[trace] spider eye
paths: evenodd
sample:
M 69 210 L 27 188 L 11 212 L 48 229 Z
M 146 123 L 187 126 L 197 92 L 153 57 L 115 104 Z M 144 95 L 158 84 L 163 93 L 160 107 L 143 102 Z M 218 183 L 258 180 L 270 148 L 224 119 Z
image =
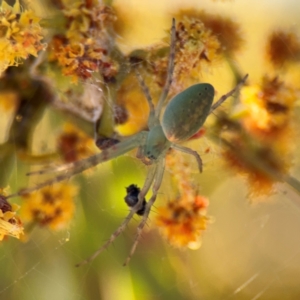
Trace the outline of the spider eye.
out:
M 208 87 L 206 85 L 204 88 L 205 93 L 207 90 L 208 92 Z M 204 93 L 200 92 L 199 91 L 198 96 L 202 96 L 203 94 Z

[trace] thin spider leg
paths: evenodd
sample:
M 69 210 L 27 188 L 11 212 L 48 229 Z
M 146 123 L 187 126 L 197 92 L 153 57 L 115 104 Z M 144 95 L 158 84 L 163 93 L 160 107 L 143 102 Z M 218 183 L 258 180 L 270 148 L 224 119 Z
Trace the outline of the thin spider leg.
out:
M 128 264 L 136 249 L 142 233 L 143 229 L 146 224 L 151 208 L 153 205 L 155 201 L 163 179 L 164 170 L 165 166 L 165 159 L 162 159 L 158 161 L 158 165 L 152 189 L 153 192 L 151 197 L 147 204 L 141 221 L 138 227 L 137 228 L 137 233 L 133 244 L 130 252 L 126 259 L 125 263 L 122 265 L 125 266 Z M 142 194 L 140 193 L 139 197 Z
M 142 204 L 145 197 L 148 192 L 149 191 L 152 184 L 155 179 L 158 167 L 158 165 L 156 164 L 151 164 L 148 170 L 147 176 L 145 180 L 145 182 L 138 196 L 138 203 L 132 208 L 135 212 L 139 210 L 140 209 L 140 205 Z
M 152 161 L 147 159 L 144 154 L 144 147 L 142 146 L 143 147 L 139 147 L 136 154 L 136 158 L 137 158 L 144 163 L 144 164 L 148 166 L 152 164 Z
M 111 236 L 108 241 L 104 244 L 96 251 L 89 257 L 81 262 L 75 265 L 77 267 L 87 264 L 94 260 L 94 259 L 111 245 L 114 241 L 125 229 L 127 225 L 131 220 L 133 217 L 135 213 L 134 209 L 133 211 L 132 209 L 127 216 L 118 228 Z
M 195 151 L 187 147 L 181 146 L 183 145 L 178 145 L 173 143 L 171 146 L 173 149 L 189 154 L 194 156 L 197 162 L 200 173 L 202 173 L 202 160 L 199 154 Z
M 108 161 L 121 155 L 135 148 L 144 144 L 149 132 L 143 131 L 109 148 L 104 150 L 100 153 L 85 159 L 65 165 L 64 171 L 67 172 L 59 175 L 54 178 L 45 181 L 33 187 L 22 189 L 16 193 L 8 196 L 9 198 L 26 194 L 39 190 L 44 187 L 62 181 L 71 177 L 103 162 Z
M 148 102 L 150 110 L 148 121 L 148 125 L 150 129 L 159 123 L 159 120 L 155 118 L 155 110 L 154 106 L 150 93 L 149 89 L 146 84 L 141 75 L 138 71 L 139 70 L 135 69 L 136 76 L 139 82 L 140 87 L 141 87 L 144 94 Z
M 26 176 L 30 176 L 41 175 L 49 173 L 58 172 L 67 171 L 69 171 L 67 170 L 74 166 L 70 166 L 70 164 L 65 164 L 61 165 L 51 166 L 45 168 L 34 171 L 28 172 L 27 171 Z M 71 164 L 73 164 L 72 162 Z
M 133 217 L 135 213 L 139 210 L 140 206 L 140 199 L 142 199 L 143 198 L 139 198 L 139 200 L 137 204 L 132 208 L 127 216 L 121 224 L 117 229 L 111 236 L 108 241 L 104 244 L 95 252 L 89 257 L 83 261 L 77 264 L 76 267 L 79 267 L 83 265 L 87 264 L 93 260 L 102 252 L 108 248 L 121 233 L 125 230 L 127 225 Z M 143 193 L 145 196 L 149 190 L 154 179 L 154 177 L 156 173 L 157 165 L 153 165 L 149 167 L 148 173 L 144 185 L 140 194 Z
M 139 159 L 141 159 L 143 156 L 143 147 L 139 147 L 137 150 L 136 154 L 136 158 Z
M 62 172 L 66 172 L 72 169 L 76 168 L 76 164 L 78 164 L 82 162 L 84 160 L 81 160 L 79 161 L 66 164 L 51 166 L 46 167 L 39 170 L 33 171 L 26 173 L 27 176 L 40 175 L 56 172 L 57 173 Z M 102 148 L 102 153 L 107 153 L 104 151 L 110 151 L 110 149 L 115 150 L 115 148 L 122 147 L 126 144 L 124 143 L 113 143 L 110 147 L 103 149 Z M 127 141 L 129 139 L 127 139 L 123 141 Z M 118 147 L 115 145 L 118 144 Z
M 247 81 L 248 75 L 247 73 L 242 80 L 236 85 L 234 89 L 233 89 L 229 92 L 221 97 L 218 101 L 214 103 L 211 107 L 209 114 L 211 113 L 217 108 L 229 97 L 233 95 L 236 91 L 240 89 L 243 84 L 244 86 L 246 79 Z
M 173 75 L 175 63 L 175 59 L 176 41 L 176 26 L 175 28 L 176 23 L 174 17 L 172 20 L 171 35 L 171 39 L 170 50 L 168 66 L 167 73 L 167 78 L 164 86 L 163 91 L 159 99 L 155 112 L 155 116 L 158 118 L 160 114 L 162 108 L 169 92 L 170 87 L 172 82 Z

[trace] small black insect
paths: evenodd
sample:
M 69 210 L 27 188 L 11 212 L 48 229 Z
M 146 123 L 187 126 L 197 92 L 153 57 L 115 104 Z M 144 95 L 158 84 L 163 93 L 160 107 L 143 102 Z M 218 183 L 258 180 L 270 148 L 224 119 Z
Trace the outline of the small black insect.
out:
M 127 205 L 131 208 L 135 206 L 138 202 L 138 196 L 140 192 L 140 188 L 136 185 L 132 184 L 130 186 L 126 187 L 127 194 L 124 199 Z M 146 201 L 144 197 L 142 205 L 142 207 L 135 213 L 141 216 L 145 215 L 144 214 L 147 202 Z

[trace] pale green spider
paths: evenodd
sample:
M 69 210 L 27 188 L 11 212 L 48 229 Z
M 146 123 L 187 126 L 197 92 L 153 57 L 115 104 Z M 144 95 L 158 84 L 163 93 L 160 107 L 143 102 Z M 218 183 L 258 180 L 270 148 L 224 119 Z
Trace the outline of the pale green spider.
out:
M 126 153 L 127 152 L 138 147 L 137 156 L 144 164 L 149 165 L 148 173 L 144 184 L 138 197 L 139 201 L 130 211 L 126 218 L 119 227 L 111 236 L 107 242 L 90 257 L 79 264 L 77 266 L 90 262 L 111 244 L 124 230 L 136 212 L 140 210 L 146 195 L 152 186 L 152 195 L 146 206 L 140 223 L 137 228 L 137 234 L 133 245 L 124 265 L 128 263 L 136 249 L 140 237 L 147 220 L 151 208 L 155 201 L 162 181 L 165 164 L 165 154 L 172 148 L 193 155 L 197 162 L 200 172 L 202 172 L 202 162 L 198 153 L 191 149 L 177 144 L 187 140 L 199 130 L 205 121 L 208 115 L 230 96 L 246 81 L 247 74 L 243 79 L 234 89 L 222 97 L 213 105 L 214 89 L 212 85 L 205 83 L 196 84 L 188 88 L 174 97 L 167 106 L 161 120 L 160 119 L 160 114 L 167 98 L 172 79 L 174 67 L 176 31 L 175 26 L 175 19 L 173 19 L 171 31 L 171 40 L 168 69 L 166 82 L 156 108 L 154 106 L 148 89 L 139 73 L 137 73 L 137 78 L 146 97 L 150 108 L 150 112 L 148 122 L 149 131 L 142 131 L 104 150 L 100 153 L 86 159 L 53 168 L 43 169 L 30 174 L 39 174 L 39 175 L 52 172 L 61 173 L 54 178 L 46 181 L 34 187 L 21 190 L 18 195 L 32 192 L 41 188 L 69 178 L 103 162 L 111 160 Z

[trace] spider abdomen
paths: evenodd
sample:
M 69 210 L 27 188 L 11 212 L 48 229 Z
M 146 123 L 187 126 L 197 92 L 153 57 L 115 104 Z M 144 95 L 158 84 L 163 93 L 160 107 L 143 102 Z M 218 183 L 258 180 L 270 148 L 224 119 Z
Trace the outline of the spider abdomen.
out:
M 178 94 L 170 101 L 166 108 L 161 122 L 163 131 L 167 139 L 172 142 L 176 143 L 184 141 L 188 139 L 196 133 L 201 127 L 205 121 L 210 111 L 214 96 L 214 89 L 212 85 L 205 83 L 197 84 L 190 87 Z

